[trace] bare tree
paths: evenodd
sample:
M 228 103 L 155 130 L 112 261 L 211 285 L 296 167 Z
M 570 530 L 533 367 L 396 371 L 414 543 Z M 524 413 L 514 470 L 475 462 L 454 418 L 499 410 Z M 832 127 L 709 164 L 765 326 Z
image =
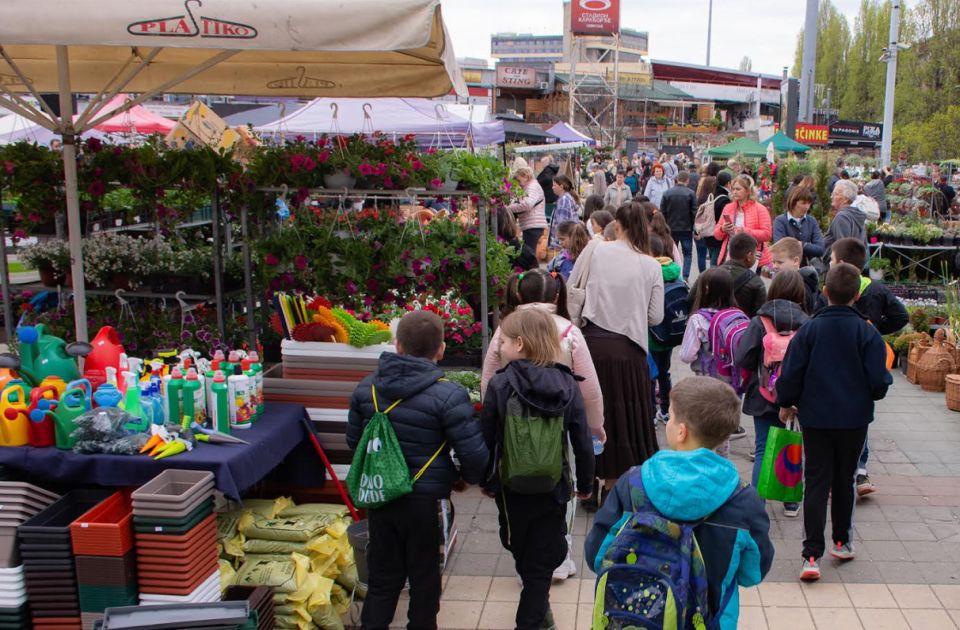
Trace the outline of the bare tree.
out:
M 744 56 L 741 60 L 739 66 L 739 70 L 743 72 L 752 72 L 752 61 L 749 56 Z

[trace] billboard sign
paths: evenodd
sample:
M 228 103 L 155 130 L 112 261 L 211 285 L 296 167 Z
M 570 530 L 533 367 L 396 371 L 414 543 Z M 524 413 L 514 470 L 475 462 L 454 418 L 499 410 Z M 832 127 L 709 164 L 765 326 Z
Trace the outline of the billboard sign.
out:
M 578 35 L 612 35 L 620 32 L 620 0 L 571 0 L 571 33 Z
M 535 68 L 527 67 L 506 66 L 498 65 L 496 69 L 496 83 L 497 87 L 506 87 L 536 89 L 538 86 Z
M 826 125 L 815 125 L 804 123 L 797 123 L 795 140 L 806 145 L 826 145 L 828 142 L 830 128 Z
M 864 145 L 869 146 L 876 146 L 881 142 L 883 125 L 878 123 L 855 121 L 839 121 L 829 126 L 829 140 L 831 145 L 850 146 Z

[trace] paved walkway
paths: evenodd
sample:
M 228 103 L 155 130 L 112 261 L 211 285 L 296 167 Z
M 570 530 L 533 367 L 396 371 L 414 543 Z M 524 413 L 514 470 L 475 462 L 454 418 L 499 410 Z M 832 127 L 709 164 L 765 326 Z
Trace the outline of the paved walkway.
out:
M 897 372 L 892 390 L 880 404 L 870 435 L 871 459 L 869 467 L 878 492 L 859 502 L 855 516 L 857 559 L 842 565 L 826 557 L 822 564 L 823 579 L 818 583 L 804 586 L 798 583 L 802 529 L 801 519 L 786 519 L 778 506 L 768 505 L 776 557 L 771 572 L 759 588 L 743 589 L 740 629 L 826 628 L 830 630 L 906 628 L 921 629 L 960 628 L 960 414 L 946 410 L 943 395 L 923 392 Z M 454 497 L 460 538 L 447 571 L 439 624 L 442 629 L 480 628 L 493 630 L 511 628 L 519 589 L 509 554 L 500 547 L 495 504 L 474 489 Z M 577 576 L 552 587 L 551 604 L 560 629 L 589 630 L 595 576 L 583 566 L 582 546 L 592 518 L 582 513 L 575 518 L 573 554 L 580 568 Z M 752 465 L 745 455 L 753 448 L 752 419 L 743 418 L 749 436 L 733 442 L 731 456 L 746 479 Z M 405 627 L 406 604 L 401 602 L 395 627 Z M 674 362 L 674 381 L 690 373 Z

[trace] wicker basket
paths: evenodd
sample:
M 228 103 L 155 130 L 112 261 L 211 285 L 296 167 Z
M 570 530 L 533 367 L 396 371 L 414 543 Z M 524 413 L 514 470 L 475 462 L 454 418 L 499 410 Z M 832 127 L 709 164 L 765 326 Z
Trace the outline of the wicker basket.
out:
M 947 408 L 954 411 L 960 411 L 960 374 L 948 374 L 945 379 L 945 396 Z
M 907 356 L 907 368 L 906 377 L 909 382 L 914 384 L 918 383 L 917 370 L 918 364 L 923 355 L 932 345 L 932 340 L 921 339 L 921 340 L 911 342 L 909 348 Z
M 947 375 L 956 372 L 957 366 L 953 353 L 949 350 L 946 344 L 947 334 L 946 330 L 940 329 L 935 334 L 933 346 L 923 354 L 917 364 L 917 379 L 923 390 L 934 392 L 944 391 L 945 385 L 945 379 Z

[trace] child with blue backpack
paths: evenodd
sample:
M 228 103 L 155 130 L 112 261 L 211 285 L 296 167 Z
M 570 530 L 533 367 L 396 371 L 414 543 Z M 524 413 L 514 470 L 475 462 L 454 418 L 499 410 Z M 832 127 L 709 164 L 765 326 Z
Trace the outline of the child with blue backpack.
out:
M 566 455 L 568 439 L 572 447 L 576 473 L 576 495 L 583 500 L 590 498 L 595 472 L 595 457 L 582 397 L 575 377 L 568 367 L 557 362 L 562 353 L 555 321 L 550 314 L 538 309 L 513 311 L 500 325 L 500 357 L 508 363 L 488 382 L 480 419 L 484 440 L 493 455 L 488 476 L 481 485 L 488 496 L 494 496 L 498 507 L 501 542 L 511 553 L 523 585 L 516 614 L 516 629 L 533 630 L 556 627 L 549 606 L 549 594 L 553 572 L 564 560 L 568 551 L 566 510 L 573 484 Z
M 661 266 L 664 283 L 664 318 L 661 323 L 649 328 L 649 340 L 650 356 L 656 368 L 657 374 L 656 379 L 650 378 L 654 394 L 651 399 L 659 406 L 654 421 L 666 424 L 668 419 L 669 399 L 671 384 L 670 370 L 673 348 L 682 342 L 688 315 L 688 305 L 689 291 L 685 282 L 680 278 L 681 268 L 672 258 L 673 241 L 666 242 L 656 234 L 651 234 L 649 245 L 651 254 Z M 657 395 L 657 387 L 659 387 L 659 401 Z
M 774 551 L 769 535 L 769 518 L 753 487 L 741 481 L 735 465 L 713 452 L 739 424 L 740 400 L 730 387 L 713 378 L 695 376 L 684 379 L 673 388 L 666 434 L 669 450 L 663 450 L 622 476 L 596 516 L 585 544 L 585 560 L 598 574 L 593 627 L 614 630 L 629 627 L 656 627 L 736 629 L 739 615 L 739 587 L 759 584 L 772 566 Z

